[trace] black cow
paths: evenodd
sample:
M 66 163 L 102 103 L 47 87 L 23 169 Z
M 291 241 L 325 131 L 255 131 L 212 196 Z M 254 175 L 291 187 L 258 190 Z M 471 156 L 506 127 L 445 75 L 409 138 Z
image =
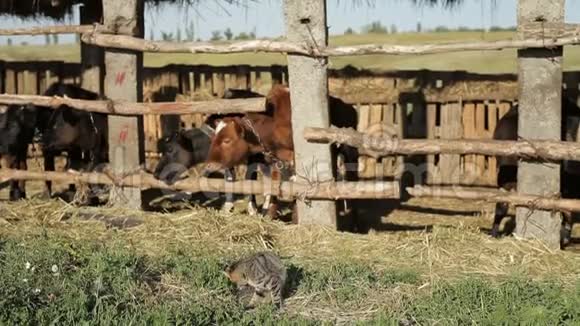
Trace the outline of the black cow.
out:
M 568 98 L 563 97 L 562 102 L 562 119 L 561 124 L 562 128 L 561 139 L 567 141 L 577 141 L 578 123 L 580 120 L 580 108 Z M 578 198 L 580 195 L 580 170 L 577 166 L 578 162 L 564 161 L 561 166 L 560 174 L 561 180 L 561 193 L 563 198 Z M 499 169 L 497 179 L 498 186 L 507 190 L 515 190 L 517 187 L 517 180 L 518 162 L 516 158 L 504 157 L 498 157 L 498 164 Z M 518 107 L 514 106 L 499 120 L 494 133 L 494 139 L 499 140 L 516 140 L 518 136 Z M 561 235 L 561 245 L 565 246 L 570 240 L 572 228 L 576 214 L 565 212 L 563 214 L 563 223 Z M 495 215 L 491 234 L 494 238 L 499 236 L 499 227 L 502 220 L 507 214 L 509 207 L 508 203 L 497 203 L 495 209 Z
M 45 171 L 54 171 L 54 157 L 66 151 L 67 155 L 67 169 L 91 171 L 100 164 L 108 162 L 108 129 L 107 116 L 104 114 L 81 111 L 64 105 L 55 110 L 47 108 L 39 108 L 39 123 L 37 124 L 39 131 L 42 135 L 42 142 Z M 70 98 L 90 100 L 100 99 L 98 95 L 94 93 L 70 84 L 55 83 L 43 94 L 47 96 L 66 96 Z M 47 192 L 51 194 L 51 183 L 47 181 Z M 68 189 L 74 191 L 75 187 L 71 185 Z
M 34 136 L 37 117 L 37 110 L 32 106 L 20 106 L 13 105 L 1 107 L 0 112 L 0 150 L 1 166 L 5 168 L 27 170 L 27 152 L 29 144 L 31 144 Z M 23 180 L 10 181 L 10 191 L 9 196 L 10 200 L 16 200 L 26 198 L 25 185 Z

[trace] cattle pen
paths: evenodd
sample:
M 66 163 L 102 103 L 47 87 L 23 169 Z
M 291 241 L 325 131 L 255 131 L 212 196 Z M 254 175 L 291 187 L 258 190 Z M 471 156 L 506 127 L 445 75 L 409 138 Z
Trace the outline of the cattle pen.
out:
M 562 46 L 580 45 L 580 28 L 576 25 L 563 24 L 564 0 L 553 1 L 548 5 L 534 0 L 518 0 L 518 40 L 443 44 L 395 45 L 370 44 L 354 46 L 327 46 L 326 0 L 284 1 L 285 19 L 287 33 L 285 41 L 243 41 L 224 44 L 158 42 L 143 39 L 143 2 L 139 0 L 116 1 L 103 0 L 102 17 L 92 17 L 88 11 L 81 15 L 84 25 L 11 30 L 0 30 L 0 35 L 16 35 L 70 33 L 82 34 L 83 86 L 105 95 L 108 101 L 87 101 L 59 98 L 6 94 L 0 96 L 0 104 L 29 104 L 57 107 L 63 104 L 82 110 L 109 114 L 110 171 L 106 173 L 75 174 L 62 172 L 36 174 L 24 171 L 2 170 L 0 180 L 58 180 L 69 179 L 92 183 L 111 184 L 123 189 L 123 195 L 110 199 L 122 205 L 138 208 L 142 205 L 139 189 L 164 186 L 141 171 L 145 155 L 143 115 L 153 115 L 205 113 L 256 112 L 262 109 L 262 99 L 213 100 L 209 101 L 142 103 L 142 52 L 226 54 L 244 52 L 261 52 L 284 53 L 288 54 L 288 77 L 292 103 L 292 123 L 296 165 L 301 176 L 309 174 L 303 170 L 329 171 L 332 167 L 328 142 L 346 143 L 378 156 L 401 155 L 440 154 L 446 170 L 453 171 L 460 163 L 449 154 L 473 154 L 521 157 L 517 194 L 506 196 L 491 192 L 479 191 L 479 195 L 460 190 L 409 188 L 410 195 L 469 198 L 469 196 L 513 203 L 518 206 L 516 233 L 524 237 L 542 239 L 551 247 L 559 246 L 560 218 L 554 218 L 549 210 L 580 211 L 580 200 L 552 198 L 559 186 L 558 163 L 538 162 L 541 158 L 553 162 L 580 159 L 580 143 L 559 141 L 562 76 Z M 355 134 L 329 129 L 328 104 L 328 56 L 390 55 L 416 55 L 468 51 L 493 51 L 507 48 L 518 49 L 518 81 L 520 113 L 519 120 L 521 141 L 512 142 L 465 142 L 456 135 L 448 135 L 437 144 L 432 140 L 401 140 L 382 135 Z M 246 180 L 231 185 L 201 179 L 179 182 L 171 189 L 191 191 L 213 191 L 252 194 L 280 194 L 313 201 L 298 200 L 298 223 L 336 225 L 336 210 L 332 200 L 342 198 L 396 199 L 401 196 L 400 181 L 319 182 L 314 175 L 310 180 L 288 182 L 262 187 Z M 537 127 L 542 119 L 542 128 Z

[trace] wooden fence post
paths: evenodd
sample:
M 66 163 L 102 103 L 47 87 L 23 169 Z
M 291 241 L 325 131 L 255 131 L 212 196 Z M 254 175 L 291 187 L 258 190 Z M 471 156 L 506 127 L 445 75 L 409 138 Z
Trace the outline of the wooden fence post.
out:
M 133 171 L 144 162 L 144 140 L 143 117 L 121 116 L 110 115 L 108 119 L 109 147 L 109 157 L 112 173 L 121 174 Z M 141 76 L 142 70 L 143 56 L 141 52 L 107 49 L 105 53 L 105 64 L 106 68 L 105 81 L 105 94 L 109 99 L 137 102 L 142 102 L 142 80 Z M 143 37 L 144 25 L 143 21 L 144 9 L 143 0 L 103 0 L 104 23 L 106 27 L 115 30 L 119 34 Z M 141 208 L 141 191 L 136 188 L 124 188 L 112 192 L 110 200 L 113 204 L 134 208 Z
M 0 93 L 6 93 L 5 86 L 6 82 L 5 81 L 6 76 L 5 71 L 5 65 L 4 61 L 0 61 Z
M 309 143 L 304 139 L 303 133 L 304 127 L 328 127 L 329 123 L 327 59 L 319 58 L 311 58 L 303 56 L 289 55 L 288 60 L 289 81 L 292 107 L 292 115 L 293 137 L 295 153 L 296 174 L 307 178 L 313 181 L 332 178 L 332 163 L 329 145 L 324 145 Z M 305 43 L 313 47 L 325 47 L 328 43 L 328 39 L 326 15 L 326 0 L 307 0 L 297 1 L 285 0 L 284 4 L 285 8 L 285 20 L 288 41 L 292 42 Z M 331 201 L 313 201 L 309 203 L 298 200 L 297 205 L 299 223 L 332 225 L 336 226 L 336 210 L 335 203 Z
M 520 96 L 519 101 L 519 107 L 518 136 L 524 139 L 560 140 L 561 134 L 562 56 L 562 46 L 551 49 L 527 49 L 518 51 L 518 72 Z M 532 210 L 525 208 L 517 208 L 515 233 L 519 236 L 526 238 L 536 238 L 545 241 L 550 248 L 559 248 L 561 214 L 547 211 Z M 532 162 L 523 160 L 519 162 L 518 175 L 518 191 L 525 194 L 544 195 L 550 196 L 560 192 L 560 164 L 541 162 Z M 531 0 L 519 0 L 518 11 L 518 28 L 520 37 L 525 37 L 528 32 L 524 32 L 524 24 L 536 24 L 541 31 L 543 23 L 564 23 L 564 0 L 543 1 Z
M 85 89 L 89 90 L 98 94 L 102 94 L 103 90 L 103 80 L 102 76 L 104 61 L 104 53 L 103 49 L 97 46 L 87 44 L 81 42 L 81 64 L 82 66 L 81 87 Z M 87 24 L 100 23 L 103 15 L 102 4 L 98 2 L 87 2 L 79 8 L 80 14 L 80 24 Z

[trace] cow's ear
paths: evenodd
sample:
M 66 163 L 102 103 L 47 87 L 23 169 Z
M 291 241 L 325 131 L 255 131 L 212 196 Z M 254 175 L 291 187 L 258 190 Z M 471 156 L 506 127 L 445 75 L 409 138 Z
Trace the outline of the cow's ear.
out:
M 63 118 L 65 121 L 66 122 L 72 125 L 76 125 L 78 123 L 79 119 L 79 115 L 75 110 L 68 107 L 66 107 L 65 109 L 64 107 L 62 114 L 63 114 Z
M 232 122 L 233 123 L 237 134 L 240 135 L 240 138 L 245 138 L 245 128 L 244 128 L 242 120 L 236 117 Z

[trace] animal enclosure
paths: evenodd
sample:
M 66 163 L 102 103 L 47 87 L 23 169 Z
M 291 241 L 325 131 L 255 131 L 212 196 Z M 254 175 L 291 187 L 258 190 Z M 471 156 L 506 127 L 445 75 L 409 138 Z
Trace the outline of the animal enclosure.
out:
M 346 68 L 339 70 L 329 70 L 329 92 L 357 109 L 359 120 L 357 130 L 371 134 L 379 134 L 387 131 L 396 132 L 396 137 L 418 139 L 491 139 L 497 122 L 518 101 L 517 76 L 509 74 L 495 75 L 474 74 L 465 72 L 409 71 L 379 72 Z M 246 89 L 265 95 L 273 84 L 288 83 L 288 72 L 285 66 L 258 67 L 254 66 L 233 66 L 225 67 L 180 65 L 157 68 L 143 68 L 143 98 L 144 102 L 205 101 L 223 97 L 227 89 Z M 82 68 L 80 64 L 49 62 L 0 62 L 0 93 L 41 95 L 50 84 L 57 81 L 80 84 Z M 425 180 L 426 184 L 437 185 L 496 186 L 497 168 L 495 157 L 480 155 L 457 155 L 444 154 L 427 156 L 428 169 Z M 362 156 L 359 160 L 359 176 L 364 179 L 396 178 L 401 172 L 403 159 L 387 157 L 378 159 Z M 145 149 L 149 158 L 157 156 L 157 142 L 163 135 L 162 117 L 154 115 L 144 116 Z M 564 96 L 577 100 L 580 87 L 580 72 L 565 72 L 564 77 Z M 180 115 L 181 128 L 200 127 L 204 120 L 205 114 Z

